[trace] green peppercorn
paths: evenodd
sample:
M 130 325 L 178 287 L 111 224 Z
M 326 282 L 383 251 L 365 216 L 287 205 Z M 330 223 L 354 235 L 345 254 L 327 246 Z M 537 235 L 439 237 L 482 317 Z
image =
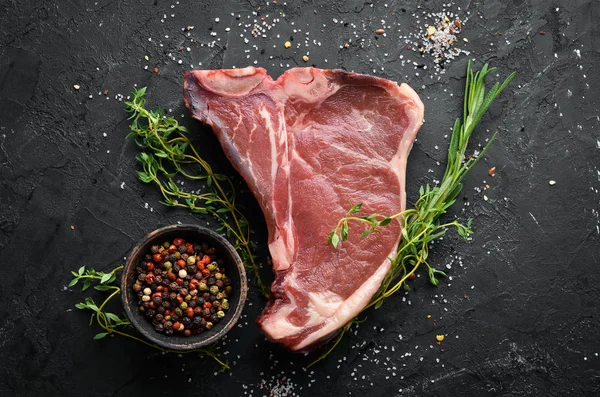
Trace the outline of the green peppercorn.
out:
M 223 299 L 225 296 L 223 292 L 220 292 L 216 294 L 216 298 L 219 300 Z
M 216 262 L 211 262 L 213 263 L 208 264 L 206 268 L 210 271 L 212 272 L 213 271 L 216 269 L 217 269 L 217 267 L 215 263 Z
M 172 269 L 172 263 L 169 261 L 167 261 L 163 263 L 163 266 L 167 271 Z
M 171 320 L 171 316 L 169 315 L 165 316 L 164 319 L 168 321 Z
M 214 276 L 216 280 L 219 280 L 224 276 L 220 273 L 216 273 Z
M 179 307 L 174 310 L 177 316 L 182 316 L 182 312 L 183 313 L 181 309 Z
M 180 307 L 181 310 L 183 310 L 187 309 L 188 306 L 186 302 L 182 302 L 179 307 Z
M 186 295 L 184 299 L 186 302 L 190 302 L 192 298 L 192 296 L 188 294 L 189 295 Z
M 218 310 L 216 314 L 219 319 L 223 318 L 225 315 L 225 314 L 222 310 Z
M 208 288 L 207 284 L 203 282 L 202 282 L 198 284 L 198 290 L 202 291 L 206 291 Z
M 166 241 L 164 242 L 163 242 L 162 246 L 167 249 L 168 249 L 171 244 L 170 242 Z
M 223 299 L 221 302 L 221 308 L 224 310 L 228 310 L 229 308 L 229 303 L 227 299 Z
M 188 265 L 192 265 L 196 263 L 196 257 L 192 255 L 193 256 L 189 256 L 186 261 Z
M 165 251 L 165 248 L 162 246 L 160 246 L 158 250 L 158 253 L 161 253 Z
M 180 259 L 181 257 L 181 253 L 179 252 L 175 252 L 174 255 L 177 259 Z
M 214 285 L 210 287 L 210 293 L 214 295 L 216 295 L 219 291 L 218 287 L 215 285 Z

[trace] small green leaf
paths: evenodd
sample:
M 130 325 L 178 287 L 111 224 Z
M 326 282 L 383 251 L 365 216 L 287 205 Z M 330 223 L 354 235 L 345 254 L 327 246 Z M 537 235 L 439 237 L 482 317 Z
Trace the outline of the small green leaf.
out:
M 89 326 L 92 326 L 93 321 L 96 315 L 96 313 L 93 313 L 90 318 Z
M 96 340 L 102 339 L 108 335 L 110 333 L 106 332 L 101 332 L 103 333 L 99 333 L 95 335 L 93 339 Z
M 334 232 L 331 237 L 331 243 L 335 249 L 336 247 L 337 249 L 339 242 L 339 238 L 338 234 Z
M 76 304 L 75 303 L 75 307 L 79 309 L 87 309 L 88 307 L 85 303 L 81 302 Z
M 106 317 L 112 321 L 115 322 L 119 322 L 121 321 L 119 317 L 116 315 L 112 313 L 105 313 Z
M 109 290 L 114 289 L 114 287 L 106 285 L 98 285 L 93 288 L 99 291 L 105 291 Z
M 68 283 L 68 287 L 72 287 L 78 283 L 79 279 L 75 278 L 76 279 L 71 280 L 69 284 Z
M 377 224 L 380 226 L 385 226 L 389 224 L 392 220 L 392 218 L 391 218 L 387 217 L 389 218 L 385 218 Z
M 439 281 L 434 277 L 436 276 L 430 276 L 429 280 L 432 285 L 437 286 L 439 285 Z
M 374 307 L 376 309 L 378 309 L 383 305 L 384 301 L 385 300 L 381 300 L 377 302 Z
M 422 185 L 419 189 L 419 195 L 422 196 L 424 195 L 424 188 Z
M 353 214 L 359 212 L 362 206 L 362 203 L 359 203 L 350 208 L 350 211 L 349 209 L 348 214 Z
M 80 275 L 80 276 L 84 274 L 85 270 L 85 265 L 83 266 L 81 266 L 78 271 L 78 275 Z
M 342 240 L 347 240 L 348 236 L 348 224 L 345 220 L 342 226 L 341 232 Z
M 116 275 L 113 271 L 111 274 L 111 275 L 106 283 L 106 284 L 110 284 L 116 280 Z
M 370 229 L 365 230 L 361 235 L 361 238 L 367 237 L 370 233 L 371 232 Z
M 157 151 L 154 153 L 157 157 L 164 158 L 168 158 L 168 156 L 165 152 L 161 151 Z
M 124 138 L 127 139 L 131 139 L 137 137 L 137 133 L 133 132 L 131 132 Z
M 91 285 L 92 284 L 92 280 L 90 279 L 86 279 L 83 284 L 82 291 L 84 291 L 88 289 Z
M 100 282 L 101 284 L 105 284 L 111 277 L 112 273 L 106 273 L 102 275 Z

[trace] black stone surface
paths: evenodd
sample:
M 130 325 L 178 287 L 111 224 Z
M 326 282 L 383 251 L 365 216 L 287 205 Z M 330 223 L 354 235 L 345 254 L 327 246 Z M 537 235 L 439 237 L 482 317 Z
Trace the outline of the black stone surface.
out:
M 594 0 L 387 1 L 278 1 L 276 5 L 262 1 L 64 0 L 33 1 L 0 1 L 0 396 L 212 396 L 271 395 L 287 385 L 298 395 L 439 396 L 595 396 L 600 394 L 599 268 L 600 152 L 598 77 L 600 4 Z M 371 312 L 326 360 L 307 370 L 303 367 L 316 357 L 290 354 L 265 341 L 252 323 L 265 303 L 253 290 L 241 322 L 218 352 L 233 368 L 223 374 L 212 360 L 194 355 L 164 355 L 135 342 L 117 337 L 92 341 L 99 329 L 88 326 L 88 315 L 72 307 L 85 295 L 67 287 L 71 271 L 84 264 L 103 270 L 122 263 L 133 244 L 154 228 L 180 221 L 211 225 L 213 221 L 162 207 L 157 190 L 136 180 L 136 146 L 124 140 L 128 127 L 119 94 L 126 96 L 134 86 L 148 86 L 151 103 L 184 115 L 181 95 L 182 71 L 192 68 L 227 68 L 258 64 L 276 76 L 288 67 L 305 64 L 301 57 L 309 51 L 309 64 L 368 73 L 411 84 L 423 97 L 427 117 L 408 162 L 408 203 L 415 199 L 419 185 L 441 177 L 449 129 L 460 110 L 466 55 L 447 63 L 444 75 L 434 71 L 432 57 L 410 50 L 402 37 L 418 32 L 431 22 L 424 14 L 445 9 L 465 21 L 460 44 L 478 63 L 491 62 L 502 77 L 516 69 L 518 77 L 478 128 L 476 144 L 498 130 L 498 140 L 465 182 L 465 201 L 452 209 L 464 219 L 472 217 L 476 234 L 470 243 L 451 235 L 432 247 L 432 261 L 453 277 L 434 289 L 421 277 L 413 283 L 414 292 L 393 298 L 380 310 Z M 202 152 L 221 173 L 234 174 L 210 132 L 185 115 L 181 120 L 190 130 Z M 258 206 L 239 181 L 242 197 L 249 211 L 267 277 L 266 232 Z M 245 24 L 261 23 L 276 24 L 261 37 L 253 37 Z M 374 31 L 384 25 L 387 36 L 376 36 Z M 294 47 L 286 50 L 282 44 L 293 37 Z M 445 341 L 436 345 L 437 334 L 445 334 Z M 498 169 L 494 178 L 487 174 L 490 167 Z

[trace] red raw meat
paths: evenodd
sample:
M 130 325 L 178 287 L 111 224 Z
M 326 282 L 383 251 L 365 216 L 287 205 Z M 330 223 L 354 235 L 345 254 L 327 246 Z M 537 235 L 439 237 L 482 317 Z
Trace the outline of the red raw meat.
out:
M 258 320 L 261 329 L 269 338 L 293 350 L 308 350 L 330 337 L 365 307 L 382 282 L 401 237 L 401 227 L 398 221 L 365 238 L 359 237 L 363 229 L 356 224 L 352 225 L 349 238 L 337 250 L 327 244 L 327 236 L 352 205 L 363 203 L 360 214 L 394 214 L 405 208 L 405 174 L 407 157 L 423 118 L 423 105 L 415 91 L 405 84 L 399 85 L 389 80 L 338 70 L 324 70 L 313 68 L 293 68 L 274 81 L 262 68 L 248 67 L 244 69 L 193 71 L 185 73 L 184 100 L 193 117 L 212 127 L 229 159 L 246 181 L 262 208 L 268 228 L 268 241 L 276 278 L 271 288 L 273 297 Z

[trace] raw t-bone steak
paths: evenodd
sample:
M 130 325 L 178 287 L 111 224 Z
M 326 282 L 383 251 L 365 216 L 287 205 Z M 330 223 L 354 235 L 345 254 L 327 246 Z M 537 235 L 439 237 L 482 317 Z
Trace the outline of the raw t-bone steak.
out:
M 383 79 L 339 70 L 324 70 L 313 68 L 293 68 L 274 81 L 262 68 L 247 67 L 243 69 L 191 71 L 185 74 L 184 101 L 193 117 L 212 127 L 229 159 L 246 181 L 262 208 L 268 228 L 268 242 L 276 277 L 271 287 L 272 299 L 258 320 L 259 325 L 267 336 L 293 350 L 309 350 L 330 337 L 364 308 L 377 290 L 390 267 L 390 263 L 401 237 L 401 224 L 395 221 L 377 233 L 361 238 L 363 227 L 353 224 L 348 238 L 337 250 L 327 243 L 327 236 L 352 205 L 362 203 L 361 215 L 373 213 L 392 214 L 402 211 L 405 205 L 405 174 L 407 157 L 423 120 L 423 105 L 418 96 L 409 86 Z

